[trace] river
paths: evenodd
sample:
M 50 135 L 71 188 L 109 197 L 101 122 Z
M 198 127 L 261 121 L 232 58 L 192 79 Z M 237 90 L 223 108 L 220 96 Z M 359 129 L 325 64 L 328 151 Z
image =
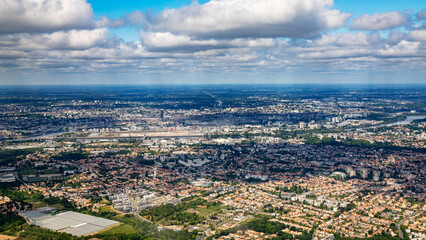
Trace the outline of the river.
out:
M 383 124 L 375 126 L 368 127 L 367 129 L 374 128 L 385 127 L 400 126 L 407 125 L 416 120 L 423 119 L 425 119 L 426 117 L 426 115 L 421 115 L 417 116 L 407 116 L 405 120 L 394 122 L 396 123 Z
M 421 115 L 417 116 L 408 116 L 405 120 L 396 122 L 389 125 L 392 126 L 398 126 L 407 125 L 416 120 L 423 119 L 425 119 L 426 117 L 426 115 Z

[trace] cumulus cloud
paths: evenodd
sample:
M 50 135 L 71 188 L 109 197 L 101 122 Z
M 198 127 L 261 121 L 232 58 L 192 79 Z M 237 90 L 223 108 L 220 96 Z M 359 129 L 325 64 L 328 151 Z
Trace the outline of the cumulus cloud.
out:
M 219 42 L 215 40 L 192 40 L 189 36 L 185 35 L 177 35 L 167 32 L 156 32 L 154 33 L 150 32 L 148 33 L 141 33 L 141 39 L 143 43 L 149 50 L 158 51 L 182 50 L 193 51 L 197 51 L 205 49 L 206 50 L 211 48 L 215 48 L 219 47 Z
M 40 32 L 49 32 L 67 29 L 78 28 L 89 28 L 92 24 L 93 12 L 90 4 L 85 1 L 87 0 L 0 0 L 0 33 Z
M 341 49 L 335 49 L 329 50 L 331 49 L 324 51 L 324 50 L 301 53 L 298 55 L 300 58 L 311 59 L 325 59 L 346 58 L 351 58 L 367 56 L 371 55 L 373 51 L 368 49 L 345 49 L 339 48 Z
M 109 34 L 108 28 L 101 28 L 103 29 L 83 30 L 76 30 L 55 32 L 50 34 L 33 35 L 28 37 L 22 38 L 20 42 L 24 47 L 31 48 L 39 48 L 62 49 L 85 49 L 93 47 L 103 42 L 107 41 Z
M 214 0 L 202 5 L 195 3 L 189 6 L 161 11 L 157 15 L 136 11 L 118 19 L 113 19 L 101 16 L 94 19 L 90 4 L 83 0 L 0 0 L 0 71 L 13 71 L 102 72 L 170 73 L 181 72 L 256 72 L 280 72 L 297 70 L 304 71 L 341 71 L 357 69 L 380 70 L 390 66 L 392 71 L 397 65 L 402 69 L 424 69 L 426 52 L 426 33 L 423 27 L 416 26 L 405 30 L 392 30 L 387 39 L 375 32 L 363 32 L 353 31 L 333 33 L 326 30 L 342 27 L 350 15 L 333 8 L 333 0 Z M 409 16 L 399 12 L 391 12 L 382 14 L 364 15 L 356 19 L 351 27 L 371 31 L 388 29 L 409 24 Z M 144 28 L 140 32 L 140 41 L 128 42 L 109 35 L 108 28 L 117 28 L 133 23 Z M 14 17 L 10 14 L 20 12 L 19 17 Z
M 32 50 L 69 49 L 81 50 L 91 48 L 109 42 L 109 31 L 105 28 L 100 29 L 82 30 L 57 31 L 59 32 L 41 34 L 32 34 L 24 33 L 4 35 L 0 35 L 0 49 L 17 50 L 23 50 L 28 51 Z
M 350 14 L 341 12 L 336 9 L 331 9 L 333 2 L 332 0 L 213 0 L 202 5 L 195 3 L 189 6 L 176 9 L 168 9 L 154 15 L 146 14 L 139 12 L 134 12 L 129 16 L 130 22 L 144 24 L 147 31 L 158 32 L 168 32 L 180 35 L 185 35 L 194 36 L 200 38 L 248 38 L 277 37 L 304 38 L 311 38 L 317 36 L 324 30 L 338 28 L 344 25 Z
M 378 13 L 371 15 L 365 14 L 353 20 L 352 25 L 349 27 L 354 30 L 361 30 L 374 31 L 390 29 L 407 25 L 409 24 L 409 15 L 396 11 L 384 13 Z
M 409 42 L 404 40 L 394 46 L 389 46 L 389 45 L 384 49 L 379 49 L 377 53 L 378 53 L 378 56 L 387 57 L 397 57 L 395 58 L 402 57 L 407 57 L 418 56 L 421 45 L 419 42 Z
M 143 25 L 147 24 L 146 15 L 148 14 L 145 14 L 139 10 L 137 10 L 131 13 L 127 16 L 128 21 L 130 24 L 143 26 Z
M 298 46 L 292 46 L 289 51 L 296 55 L 296 59 L 303 59 L 304 61 L 313 60 L 318 61 L 318 60 L 341 59 L 346 59 L 349 63 L 351 58 L 369 57 L 374 56 L 374 53 L 381 43 L 380 38 L 377 34 L 368 34 L 359 32 L 357 33 L 341 33 L 333 35 L 325 35 L 320 38 L 313 41 L 308 41 L 305 43 L 299 43 Z
M 99 28 L 109 27 L 112 28 L 117 28 L 125 26 L 127 23 L 127 18 L 125 17 L 124 16 L 118 19 L 113 19 L 105 17 L 107 16 L 102 16 L 101 19 L 95 22 L 94 25 Z
M 422 41 L 426 42 L 426 29 L 422 30 L 416 30 L 410 31 L 409 35 L 409 39 L 413 41 Z
M 408 36 L 408 34 L 400 31 L 391 31 L 389 35 L 388 40 L 391 45 L 393 45 L 397 44 L 403 40 L 407 40 Z
M 426 18 L 426 9 L 422 9 L 422 10 L 418 12 L 416 16 L 418 20 L 425 20 Z
M 271 38 L 243 39 L 243 38 L 228 40 L 218 39 L 220 40 L 212 39 L 193 39 L 187 35 L 177 35 L 167 32 L 150 32 L 146 33 L 141 31 L 140 37 L 143 44 L 148 50 L 153 51 L 171 51 L 192 52 L 205 51 L 213 49 L 238 48 L 247 48 L 245 47 L 255 48 L 272 47 L 277 44 L 275 40 Z
M 315 41 L 316 44 L 323 46 L 331 45 L 346 46 L 352 46 L 357 45 L 366 46 L 374 44 L 380 42 L 381 40 L 378 34 L 377 33 L 371 34 L 369 34 L 361 32 L 356 32 L 354 33 L 351 32 L 347 33 L 340 33 L 333 35 L 324 35 L 320 38 L 316 40 Z

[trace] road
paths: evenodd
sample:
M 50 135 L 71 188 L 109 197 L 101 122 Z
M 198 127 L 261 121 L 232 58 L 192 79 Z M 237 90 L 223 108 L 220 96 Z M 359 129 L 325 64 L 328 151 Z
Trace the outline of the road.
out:
M 26 186 L 27 186 L 29 185 L 20 178 L 18 173 L 16 172 L 15 171 L 14 175 L 17 180 L 22 183 Z
M 401 226 L 403 222 L 404 222 L 409 218 L 411 217 L 409 216 L 407 216 L 407 217 L 403 219 L 399 222 L 397 226 L 399 237 L 402 239 L 404 239 L 404 235 L 402 229 L 401 231 Z
M 149 220 L 144 218 L 139 215 L 139 210 L 137 202 L 134 197 L 133 195 L 129 195 L 129 198 L 131 203 L 132 209 L 131 213 L 140 219 L 147 222 L 152 223 L 154 223 Z
M 140 219 L 147 222 L 154 224 L 153 222 L 140 216 L 138 212 L 133 212 L 131 213 Z

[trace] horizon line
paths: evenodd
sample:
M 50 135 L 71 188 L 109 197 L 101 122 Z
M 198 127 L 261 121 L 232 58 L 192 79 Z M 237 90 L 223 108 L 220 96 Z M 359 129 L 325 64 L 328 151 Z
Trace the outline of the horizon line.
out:
M 3 87 L 62 87 L 85 86 L 141 86 L 242 86 L 246 85 L 255 86 L 288 85 L 296 85 L 303 86 L 301 85 L 332 86 L 388 86 L 402 86 L 406 85 L 413 86 L 426 86 L 426 82 L 422 83 L 359 83 L 350 83 L 344 82 L 336 84 L 337 83 L 234 83 L 229 83 L 136 83 L 124 83 L 116 84 L 112 83 L 104 84 L 95 83 L 73 84 L 23 84 L 19 85 L 15 84 L 0 84 L 0 88 Z

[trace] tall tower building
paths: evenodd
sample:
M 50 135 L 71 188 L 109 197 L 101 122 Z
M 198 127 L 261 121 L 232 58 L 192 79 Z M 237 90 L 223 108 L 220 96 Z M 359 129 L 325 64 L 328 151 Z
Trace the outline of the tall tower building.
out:
M 360 170 L 360 174 L 363 179 L 367 179 L 368 177 L 368 172 L 369 172 L 367 168 L 361 168 Z
M 163 122 L 164 120 L 164 115 L 165 117 L 164 110 L 161 110 L 160 113 L 160 117 Z

